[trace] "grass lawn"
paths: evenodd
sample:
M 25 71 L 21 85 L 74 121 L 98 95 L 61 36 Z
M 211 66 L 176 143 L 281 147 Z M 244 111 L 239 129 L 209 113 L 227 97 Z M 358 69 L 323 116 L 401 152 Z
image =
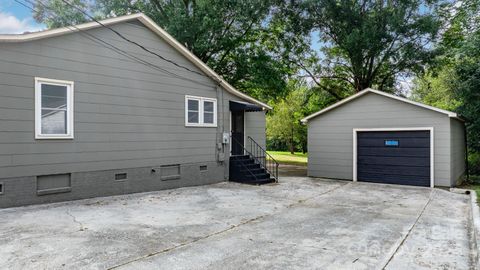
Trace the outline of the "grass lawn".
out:
M 296 152 L 293 154 L 289 153 L 291 152 L 277 151 L 267 151 L 275 160 L 281 164 L 297 165 L 306 166 L 307 164 L 307 154 L 304 154 L 300 152 Z

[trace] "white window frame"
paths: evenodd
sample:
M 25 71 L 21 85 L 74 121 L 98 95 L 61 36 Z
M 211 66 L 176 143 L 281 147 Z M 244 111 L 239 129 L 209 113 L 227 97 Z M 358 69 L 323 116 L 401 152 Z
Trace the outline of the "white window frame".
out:
M 74 81 L 69 81 L 52 79 L 37 77 L 35 77 L 35 139 L 73 139 L 74 137 Z M 42 134 L 42 122 L 41 115 L 42 107 L 41 100 L 42 102 L 41 87 L 42 84 L 56 85 L 61 86 L 65 86 L 67 90 L 67 134 Z
M 217 99 L 215 98 L 200 97 L 196 96 L 186 95 L 185 98 L 185 126 L 190 127 L 217 127 Z M 188 120 L 188 101 L 190 100 L 194 100 L 199 101 L 199 122 L 197 123 L 189 123 Z M 206 101 L 213 102 L 213 123 L 204 123 L 204 102 Z

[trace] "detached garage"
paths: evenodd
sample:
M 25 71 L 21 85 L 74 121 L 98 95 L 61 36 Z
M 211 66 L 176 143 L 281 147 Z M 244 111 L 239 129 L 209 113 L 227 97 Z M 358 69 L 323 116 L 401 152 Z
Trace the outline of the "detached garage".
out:
M 463 120 L 455 113 L 430 106 L 372 89 L 366 89 L 354 95 L 301 120 L 308 125 L 308 146 L 309 150 L 308 167 L 308 175 L 312 177 L 322 177 L 357 181 L 422 186 L 455 186 L 462 178 L 465 172 L 465 133 Z

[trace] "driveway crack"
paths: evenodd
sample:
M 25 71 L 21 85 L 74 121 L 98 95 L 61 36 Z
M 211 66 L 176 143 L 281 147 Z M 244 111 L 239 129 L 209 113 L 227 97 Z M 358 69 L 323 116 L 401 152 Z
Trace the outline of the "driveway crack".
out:
M 418 223 L 421 217 L 424 213 L 428 205 L 429 205 L 433 198 L 435 191 L 433 188 L 429 195 L 429 197 L 427 201 L 418 215 L 414 222 L 405 235 L 402 240 L 391 255 L 386 263 L 386 264 L 380 269 L 385 270 L 386 268 L 387 267 L 404 244 L 411 233 L 415 227 Z
M 78 224 L 80 228 L 79 231 L 84 231 L 85 229 L 84 224 L 77 220 L 75 216 L 71 214 L 69 210 L 67 209 L 65 212 L 67 215 L 71 217 L 74 223 Z
M 208 234 L 194 239 L 194 240 L 186 242 L 154 252 L 148 254 L 126 262 L 108 268 L 108 270 L 116 269 L 123 266 L 154 256 L 172 251 L 176 249 L 181 248 L 212 237 L 218 235 L 228 232 L 237 228 L 260 220 L 267 217 L 275 215 L 275 213 L 258 216 L 236 224 L 230 226 L 225 229 Z M 285 210 L 293 207 L 304 203 L 312 199 L 332 192 L 340 188 L 352 184 L 347 182 L 347 184 L 343 184 L 333 188 L 326 191 L 304 199 L 299 200 L 296 202 L 286 205 Z M 75 222 L 75 218 L 67 211 L 67 215 L 68 214 L 73 217 Z

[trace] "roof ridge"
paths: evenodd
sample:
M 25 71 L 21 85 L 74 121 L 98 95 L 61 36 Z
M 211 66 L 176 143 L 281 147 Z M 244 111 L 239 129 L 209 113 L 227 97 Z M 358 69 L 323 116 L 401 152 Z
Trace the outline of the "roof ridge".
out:
M 146 26 L 149 29 L 162 38 L 166 42 L 173 47 L 193 64 L 213 80 L 217 82 L 224 89 L 234 95 L 257 104 L 261 106 L 265 109 L 272 109 L 272 107 L 236 89 L 226 81 L 222 77 L 209 67 L 183 45 L 167 32 L 159 26 L 149 17 L 142 13 L 137 13 L 100 20 L 99 22 L 104 25 L 111 25 L 136 19 Z M 42 31 L 29 33 L 17 34 L 0 34 L 0 42 L 26 42 L 46 38 L 64 35 L 64 34 L 97 28 L 103 26 L 94 21 L 81 24 L 75 25 L 75 29 L 71 29 L 70 26 L 54 29 L 50 29 Z
M 459 120 L 464 121 L 457 113 L 435 107 L 418 102 L 402 97 L 381 91 L 371 88 L 367 88 L 363 90 L 338 102 L 323 109 L 317 112 L 305 117 L 300 120 L 304 123 L 313 118 L 351 101 L 368 93 L 372 93 L 390 98 L 420 107 L 434 111 L 445 114 L 452 118 L 455 118 Z

